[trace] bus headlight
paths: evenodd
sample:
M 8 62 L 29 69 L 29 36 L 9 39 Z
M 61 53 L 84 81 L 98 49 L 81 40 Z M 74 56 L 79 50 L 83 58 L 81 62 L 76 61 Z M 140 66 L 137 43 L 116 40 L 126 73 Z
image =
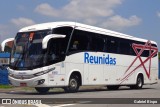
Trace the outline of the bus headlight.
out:
M 8 71 L 8 75 L 11 77 L 13 77 L 13 74 L 9 72 Z
M 13 77 L 15 75 L 10 71 L 8 69 L 8 76 Z
M 38 76 L 48 73 L 53 70 L 55 69 L 55 67 L 53 68 L 43 71 L 33 74 L 34 76 Z

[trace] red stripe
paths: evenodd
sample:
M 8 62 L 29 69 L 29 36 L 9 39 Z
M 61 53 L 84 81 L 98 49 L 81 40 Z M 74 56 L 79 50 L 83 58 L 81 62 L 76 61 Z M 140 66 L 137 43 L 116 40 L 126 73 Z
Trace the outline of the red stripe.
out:
M 133 70 L 123 78 L 121 79 L 121 83 L 119 84 L 121 84 L 133 74 L 135 70 L 142 66 L 143 66 L 144 69 L 148 78 L 150 78 L 151 60 L 152 57 L 157 54 L 158 50 L 158 48 L 151 46 L 151 42 L 149 41 L 148 40 L 145 44 L 145 45 L 138 44 L 134 44 L 133 42 L 132 47 L 135 52 L 137 56 L 127 69 L 124 74 L 125 75 L 133 65 L 137 59 L 139 59 L 141 63 L 140 65 L 139 65 Z M 150 55 L 151 56 L 149 56 L 143 61 L 142 62 L 141 55 L 143 53 L 144 49 L 147 50 L 148 48 Z M 145 64 L 149 59 L 149 70 L 148 72 L 145 66 Z M 141 49 L 139 53 L 137 49 Z M 153 53 L 152 51 L 153 49 Z

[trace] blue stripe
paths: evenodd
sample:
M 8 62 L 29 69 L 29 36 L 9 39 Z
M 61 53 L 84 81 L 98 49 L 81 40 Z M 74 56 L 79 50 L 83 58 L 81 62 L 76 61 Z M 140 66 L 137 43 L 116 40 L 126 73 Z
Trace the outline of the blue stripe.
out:
M 10 57 L 10 53 L 0 53 L 0 58 L 9 58 Z
M 0 84 L 7 85 L 9 84 L 8 73 L 8 71 L 6 70 L 0 70 Z

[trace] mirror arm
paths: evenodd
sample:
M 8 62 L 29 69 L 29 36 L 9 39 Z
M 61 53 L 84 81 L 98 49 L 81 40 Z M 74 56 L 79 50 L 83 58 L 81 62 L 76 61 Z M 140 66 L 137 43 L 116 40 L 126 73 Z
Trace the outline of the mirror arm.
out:
M 65 35 L 55 34 L 52 34 L 45 36 L 42 41 L 42 49 L 47 49 L 47 45 L 49 40 L 55 38 L 65 38 L 67 36 Z

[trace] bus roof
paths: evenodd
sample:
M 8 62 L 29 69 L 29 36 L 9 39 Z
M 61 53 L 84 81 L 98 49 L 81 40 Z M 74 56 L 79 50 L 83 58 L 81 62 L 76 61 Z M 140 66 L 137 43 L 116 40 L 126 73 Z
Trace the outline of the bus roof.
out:
M 78 29 L 91 32 L 103 34 L 111 36 L 119 37 L 120 38 L 124 38 L 137 41 L 147 42 L 148 40 L 140 38 L 139 38 L 132 36 L 117 32 L 106 29 L 101 28 L 92 26 L 79 23 L 75 22 L 48 22 L 50 23 L 45 23 L 33 25 L 31 26 L 25 27 L 19 30 L 19 32 L 24 32 L 35 31 L 47 29 L 51 29 L 62 26 L 67 26 L 76 27 L 76 29 Z M 153 41 L 150 41 L 153 43 L 157 45 L 157 43 Z

